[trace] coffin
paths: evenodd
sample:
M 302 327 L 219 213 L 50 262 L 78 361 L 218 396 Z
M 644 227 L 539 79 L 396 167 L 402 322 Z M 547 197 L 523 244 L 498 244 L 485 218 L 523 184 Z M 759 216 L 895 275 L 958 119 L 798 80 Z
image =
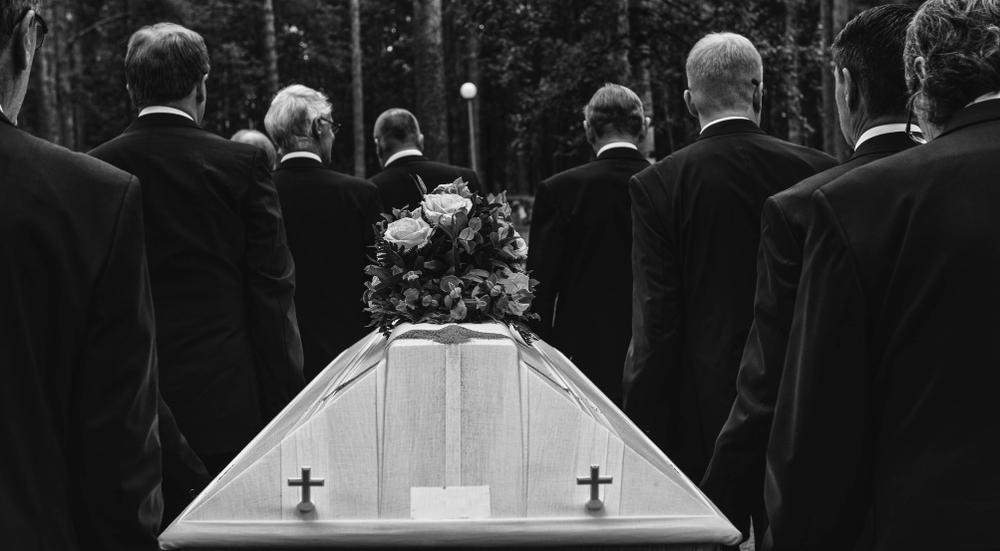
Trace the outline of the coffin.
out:
M 218 547 L 505 546 L 604 546 L 649 545 L 704 550 L 739 542 L 739 533 L 708 499 L 615 406 L 559 352 L 539 340 L 530 345 L 503 324 L 403 325 L 387 337 L 374 332 L 343 353 L 270 423 L 159 537 L 163 549 Z M 604 480 L 593 502 L 589 480 L 593 467 Z M 312 483 L 308 503 L 303 498 L 303 468 L 308 468 Z

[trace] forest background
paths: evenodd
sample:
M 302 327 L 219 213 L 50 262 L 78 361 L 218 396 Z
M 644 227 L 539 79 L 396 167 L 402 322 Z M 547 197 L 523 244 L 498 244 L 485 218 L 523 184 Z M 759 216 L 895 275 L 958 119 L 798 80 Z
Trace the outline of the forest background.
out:
M 276 89 L 297 82 L 325 91 L 333 101 L 333 118 L 343 126 L 334 145 L 333 168 L 368 177 L 380 170 L 370 134 L 375 117 L 387 107 L 409 107 L 420 120 L 429 158 L 470 166 L 470 115 L 458 89 L 464 81 L 475 82 L 480 92 L 472 104 L 472 131 L 477 136 L 480 175 L 489 189 L 530 196 L 539 180 L 594 157 L 583 131 L 581 109 L 595 90 L 606 81 L 626 84 L 640 95 L 654 124 L 642 148 L 649 158 L 659 159 L 693 141 L 699 129 L 683 105 L 685 54 L 706 32 L 728 30 L 747 35 L 761 51 L 765 68 L 764 129 L 778 136 L 844 157 L 848 149 L 838 129 L 828 48 L 834 34 L 858 11 L 883 2 L 856 0 L 46 0 L 41 10 L 52 31 L 36 60 L 30 96 L 21 117 L 22 128 L 73 149 L 85 151 L 120 133 L 136 115 L 125 90 L 123 62 L 128 36 L 142 25 L 169 20 L 194 28 L 205 37 L 212 58 L 205 128 L 226 137 L 243 128 L 263 129 L 262 120 Z

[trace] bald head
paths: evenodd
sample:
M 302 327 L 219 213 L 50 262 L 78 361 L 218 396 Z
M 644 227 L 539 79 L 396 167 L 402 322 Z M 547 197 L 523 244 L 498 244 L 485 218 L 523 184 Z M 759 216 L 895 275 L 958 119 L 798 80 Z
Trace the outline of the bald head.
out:
M 763 72 L 761 56 L 753 44 L 744 36 L 732 33 L 713 33 L 707 35 L 697 42 L 689 53 L 686 63 L 686 71 L 690 95 L 689 106 L 702 118 L 749 112 L 759 112 L 760 97 L 758 93 L 763 77 Z

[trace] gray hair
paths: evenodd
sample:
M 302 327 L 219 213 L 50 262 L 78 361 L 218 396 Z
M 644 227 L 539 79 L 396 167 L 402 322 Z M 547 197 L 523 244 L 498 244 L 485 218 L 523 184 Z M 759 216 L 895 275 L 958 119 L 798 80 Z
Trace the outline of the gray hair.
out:
M 382 140 L 391 146 L 395 147 L 407 145 L 416 145 L 420 134 L 419 124 L 415 116 L 408 110 L 401 108 L 391 108 L 380 114 L 375 123 L 373 133 L 375 138 Z
M 592 97 L 584 109 L 584 117 L 592 131 L 599 137 L 612 132 L 637 137 L 641 134 L 644 121 L 644 112 L 641 99 L 630 89 L 619 84 L 605 83 Z
M 763 78 L 763 68 L 761 56 L 755 46 L 744 36 L 733 33 L 711 33 L 699 40 L 690 51 L 686 61 L 686 74 L 690 91 L 698 100 L 699 106 L 706 111 L 716 111 L 745 108 L 753 104 L 754 91 Z
M 138 108 L 180 100 L 190 94 L 193 88 L 210 70 L 209 54 L 203 37 L 196 32 L 174 23 L 160 23 L 144 27 L 134 33 L 129 40 L 125 60 L 125 74 L 133 102 Z
M 907 83 L 911 93 L 922 92 L 927 119 L 933 124 L 942 125 L 967 104 L 982 95 L 1000 90 L 1000 3 L 996 0 L 929 0 L 920 7 L 908 29 L 904 57 Z M 918 76 L 915 62 L 918 57 L 924 58 L 925 79 L 921 82 Z
M 12 37 L 11 31 L 21 22 L 18 18 L 23 18 L 25 9 L 37 9 L 38 4 L 37 0 L 0 0 L 0 51 L 3 51 Z
M 265 127 L 281 151 L 286 152 L 296 151 L 312 142 L 311 132 L 314 121 L 320 118 L 331 114 L 332 108 L 327 96 L 318 91 L 299 84 L 293 84 L 279 91 L 274 98 L 265 117 Z
M 259 131 L 250 129 L 244 129 L 236 132 L 230 139 L 234 142 L 242 143 L 254 146 L 263 151 L 266 155 L 268 159 L 270 167 L 275 167 L 277 157 L 275 148 L 271 141 L 266 135 Z

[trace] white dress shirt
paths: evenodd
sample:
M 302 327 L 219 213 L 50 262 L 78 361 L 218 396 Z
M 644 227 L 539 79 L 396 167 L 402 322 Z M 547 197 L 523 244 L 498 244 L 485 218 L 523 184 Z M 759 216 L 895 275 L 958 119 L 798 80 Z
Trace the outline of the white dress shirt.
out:
M 170 114 L 182 116 L 194 122 L 193 116 L 179 109 L 166 106 L 150 106 L 144 108 L 140 111 L 138 116 L 141 117 L 154 114 Z
M 906 124 L 902 123 L 893 123 L 889 124 L 878 125 L 868 129 L 860 135 L 856 141 L 854 148 L 856 150 L 865 142 L 873 138 L 886 134 L 898 132 L 905 132 L 906 128 Z M 914 124 L 911 128 L 913 132 L 922 133 L 921 129 Z
M 980 96 L 965 106 L 967 107 L 982 102 L 996 99 L 1000 99 L 1000 91 L 989 93 Z
M 634 144 L 630 142 L 622 141 L 614 141 L 616 142 L 611 142 L 603 146 L 597 151 L 596 155 L 599 156 L 604 152 L 609 149 L 616 148 L 626 148 L 638 151 L 638 147 Z
M 700 133 L 702 133 L 708 128 L 713 125 L 723 122 L 733 120 L 745 120 L 753 122 L 752 120 L 747 117 L 741 116 L 730 116 L 728 117 L 724 117 L 710 121 L 702 127 Z
M 288 160 L 298 158 L 305 158 L 312 159 L 318 162 L 322 163 L 320 156 L 312 152 L 304 151 L 296 151 L 285 154 L 281 159 L 280 162 L 283 163 Z
M 388 158 L 384 164 L 385 167 L 387 167 L 392 163 L 397 160 L 404 157 L 415 156 L 421 156 L 424 154 L 418 149 L 405 149 L 395 153 Z

